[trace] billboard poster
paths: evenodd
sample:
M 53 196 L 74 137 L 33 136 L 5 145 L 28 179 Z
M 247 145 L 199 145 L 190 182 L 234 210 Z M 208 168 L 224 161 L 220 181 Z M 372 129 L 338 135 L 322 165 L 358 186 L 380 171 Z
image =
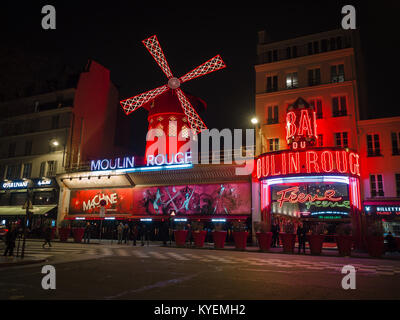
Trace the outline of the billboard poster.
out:
M 249 183 L 227 183 L 223 184 L 191 185 L 124 188 L 87 190 L 79 190 L 71 191 L 70 206 L 69 215 L 86 214 L 98 214 L 100 209 L 100 200 L 106 199 L 106 214 L 153 215 L 169 214 L 173 210 L 178 214 L 202 214 L 207 215 L 250 214 L 251 210 L 251 188 Z

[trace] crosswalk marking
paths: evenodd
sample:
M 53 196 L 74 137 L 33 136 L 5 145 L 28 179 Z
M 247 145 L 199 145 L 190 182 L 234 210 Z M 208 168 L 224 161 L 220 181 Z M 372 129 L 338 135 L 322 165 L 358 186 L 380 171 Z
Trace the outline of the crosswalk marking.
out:
M 132 254 L 140 258 L 149 258 L 149 256 L 137 250 L 132 250 Z
M 171 252 L 167 252 L 166 254 L 178 260 L 182 261 L 186 261 L 191 260 L 181 255 L 179 255 L 175 253 Z
M 158 252 L 153 251 L 148 253 L 150 254 L 150 255 L 158 259 L 162 259 L 162 260 L 166 259 L 170 259 L 169 258 L 165 256 Z

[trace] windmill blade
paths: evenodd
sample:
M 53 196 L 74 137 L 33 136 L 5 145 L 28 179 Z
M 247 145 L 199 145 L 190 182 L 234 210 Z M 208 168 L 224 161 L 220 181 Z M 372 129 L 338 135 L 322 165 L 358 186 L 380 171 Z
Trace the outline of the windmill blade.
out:
M 199 66 L 183 76 L 179 79 L 182 83 L 183 83 L 190 80 L 207 74 L 221 69 L 225 68 L 226 66 L 220 55 L 217 55 Z
M 157 35 L 153 35 L 153 36 L 146 39 L 142 41 L 142 42 L 151 54 L 156 61 L 167 77 L 168 79 L 172 77 L 173 77 L 172 73 L 160 45 L 156 36 Z
M 180 88 L 176 88 L 175 91 L 177 95 L 182 107 L 185 114 L 193 131 L 196 133 L 198 133 L 207 128 L 206 126 L 197 113 L 183 92 Z
M 122 107 L 127 115 L 134 111 L 146 103 L 150 101 L 159 95 L 170 89 L 169 88 L 168 85 L 163 85 L 163 86 L 153 89 L 133 97 L 120 101 L 120 103 Z

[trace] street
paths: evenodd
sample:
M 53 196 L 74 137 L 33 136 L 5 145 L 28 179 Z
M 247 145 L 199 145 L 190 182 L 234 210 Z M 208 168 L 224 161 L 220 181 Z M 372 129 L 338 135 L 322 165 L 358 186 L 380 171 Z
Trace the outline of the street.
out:
M 46 263 L 27 266 L 5 267 L 1 269 L 0 284 L 0 299 L 133 299 L 180 300 L 203 299 L 215 300 L 224 299 L 353 299 L 400 299 L 400 261 L 330 257 L 321 257 L 306 255 L 250 252 L 162 247 L 156 245 L 144 246 L 97 244 L 54 243 L 51 249 L 41 249 L 41 242 L 29 242 L 27 248 L 28 254 L 41 254 L 49 258 Z M 56 270 L 56 290 L 42 290 L 41 282 L 44 275 L 40 271 L 45 264 L 53 265 Z M 344 265 L 353 265 L 356 269 L 356 290 L 344 290 L 340 284 L 345 275 L 340 272 Z

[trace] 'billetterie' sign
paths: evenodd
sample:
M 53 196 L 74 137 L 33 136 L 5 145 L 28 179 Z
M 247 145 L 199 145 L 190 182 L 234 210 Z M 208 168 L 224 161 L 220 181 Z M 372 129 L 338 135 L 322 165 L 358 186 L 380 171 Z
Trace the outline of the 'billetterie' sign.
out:
M 333 149 L 316 148 L 296 151 L 294 150 L 287 150 L 269 153 L 260 156 L 257 160 L 257 178 L 261 179 L 269 177 L 286 175 L 319 174 L 344 174 L 356 176 L 360 176 L 360 171 L 359 156 L 356 152 L 345 149 Z

